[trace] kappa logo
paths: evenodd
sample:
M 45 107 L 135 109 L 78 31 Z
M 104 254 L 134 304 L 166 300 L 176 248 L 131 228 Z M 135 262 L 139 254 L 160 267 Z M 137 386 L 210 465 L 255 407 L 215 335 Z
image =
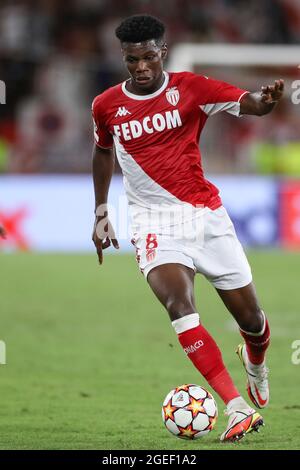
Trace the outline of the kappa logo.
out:
M 129 112 L 123 105 L 123 107 L 119 107 L 117 113 L 116 112 L 115 117 L 123 117 L 127 115 L 127 114 L 131 114 L 130 110 Z
M 167 101 L 174 106 L 176 106 L 179 101 L 180 97 L 179 91 L 178 91 L 177 87 L 172 87 L 168 89 L 167 88 L 166 95 Z

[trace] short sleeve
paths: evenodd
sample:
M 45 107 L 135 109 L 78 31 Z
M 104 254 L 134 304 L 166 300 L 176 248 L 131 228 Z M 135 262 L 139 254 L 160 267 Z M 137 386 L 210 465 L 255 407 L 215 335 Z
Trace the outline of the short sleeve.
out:
M 228 83 L 210 78 L 206 77 L 201 77 L 202 79 L 200 89 L 202 89 L 202 93 L 200 95 L 200 101 L 203 101 L 199 105 L 203 112 L 208 116 L 216 114 L 220 112 L 225 111 L 235 116 L 240 117 L 240 100 L 248 91 L 237 87 Z
M 102 148 L 108 149 L 113 147 L 113 139 L 111 134 L 108 130 L 105 124 L 103 116 L 100 107 L 97 102 L 97 99 L 94 99 L 92 106 L 92 115 L 94 130 L 94 140 L 96 145 Z

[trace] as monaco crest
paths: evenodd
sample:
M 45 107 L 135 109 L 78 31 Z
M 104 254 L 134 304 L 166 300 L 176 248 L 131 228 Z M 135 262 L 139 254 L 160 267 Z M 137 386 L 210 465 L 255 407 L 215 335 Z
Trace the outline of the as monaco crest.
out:
M 166 93 L 166 97 L 169 103 L 173 105 L 174 106 L 176 106 L 179 100 L 180 96 L 179 92 L 177 89 L 177 87 L 172 87 L 168 89 Z

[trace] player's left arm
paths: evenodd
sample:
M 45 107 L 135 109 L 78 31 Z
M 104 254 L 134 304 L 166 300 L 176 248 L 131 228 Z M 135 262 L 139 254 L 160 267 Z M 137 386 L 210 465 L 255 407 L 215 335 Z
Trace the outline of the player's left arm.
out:
M 284 90 L 284 80 L 275 80 L 274 85 L 262 86 L 261 88 L 261 92 L 252 93 L 248 93 L 243 96 L 240 103 L 240 114 L 244 114 L 261 116 L 270 113 L 283 96 Z

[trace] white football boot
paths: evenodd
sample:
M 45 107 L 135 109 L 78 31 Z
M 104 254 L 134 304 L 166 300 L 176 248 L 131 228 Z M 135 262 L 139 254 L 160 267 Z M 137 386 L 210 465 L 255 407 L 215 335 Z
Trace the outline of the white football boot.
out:
M 254 405 L 258 408 L 264 408 L 268 405 L 269 401 L 269 397 L 268 370 L 264 363 L 258 365 L 250 364 L 247 353 L 245 344 L 240 344 L 237 349 L 236 352 L 244 367 L 247 374 L 247 391 L 250 398 Z
M 256 411 L 247 405 L 247 404 L 240 396 L 230 402 L 225 410 L 225 414 L 229 416 L 229 419 L 227 427 L 224 433 L 220 436 L 220 441 L 225 442 L 235 442 L 241 440 L 245 435 L 254 431 L 259 432 L 259 427 L 264 425 L 263 419 L 261 415 Z

